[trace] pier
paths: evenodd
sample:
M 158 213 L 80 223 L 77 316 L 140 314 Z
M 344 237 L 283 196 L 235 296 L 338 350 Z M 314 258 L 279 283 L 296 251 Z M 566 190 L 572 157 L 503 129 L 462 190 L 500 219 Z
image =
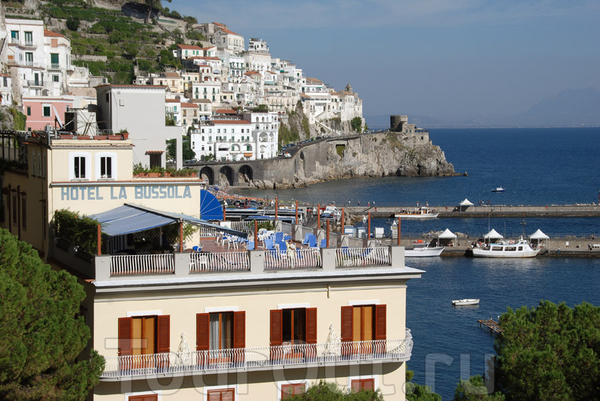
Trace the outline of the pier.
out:
M 498 334 L 502 332 L 502 330 L 499 325 L 499 323 L 492 319 L 488 319 L 490 320 L 478 320 L 478 325 L 480 328 L 484 328 L 489 329 L 491 334 Z
M 498 205 L 490 205 L 462 207 L 457 206 L 429 206 L 435 213 L 439 213 L 438 218 L 466 218 L 511 217 L 515 218 L 524 217 L 600 217 L 600 205 L 596 204 L 577 204 L 575 205 L 520 206 Z M 371 213 L 371 217 L 376 218 L 386 218 L 394 215 L 402 210 L 412 210 L 416 208 L 416 205 L 410 206 L 378 207 L 370 206 L 355 206 L 343 207 L 351 218 L 360 218 L 367 213 Z

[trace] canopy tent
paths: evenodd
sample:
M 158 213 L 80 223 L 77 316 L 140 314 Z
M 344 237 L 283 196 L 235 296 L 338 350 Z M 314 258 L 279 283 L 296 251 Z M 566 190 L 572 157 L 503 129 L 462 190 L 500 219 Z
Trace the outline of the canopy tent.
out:
M 491 231 L 484 235 L 484 238 L 489 239 L 501 239 L 505 238 L 494 229 L 491 230 Z
M 458 207 L 459 211 L 464 211 L 469 207 L 475 205 L 466 198 L 461 202 L 459 203 Z
M 141 205 L 126 204 L 111 210 L 90 216 L 92 218 L 98 220 L 102 227 L 102 232 L 110 236 L 115 236 L 144 231 L 178 222 L 185 221 L 191 224 L 211 228 L 244 238 L 248 237 L 246 233 L 235 230 L 215 224 L 210 223 L 204 220 L 191 216 L 183 214 L 155 210 Z
M 545 241 L 549 239 L 549 236 L 544 233 L 539 229 L 535 232 L 529 237 L 534 247 L 540 247 L 545 245 Z
M 200 215 L 201 219 L 206 220 L 224 220 L 223 209 L 221 204 L 218 200 L 215 195 L 206 190 L 200 190 Z
M 448 228 L 437 237 L 440 239 L 453 239 L 457 238 L 457 235 L 452 232 L 451 232 Z
M 550 237 L 548 236 L 539 229 L 536 232 L 531 235 L 530 234 L 530 239 L 541 240 L 545 239 L 549 239 Z

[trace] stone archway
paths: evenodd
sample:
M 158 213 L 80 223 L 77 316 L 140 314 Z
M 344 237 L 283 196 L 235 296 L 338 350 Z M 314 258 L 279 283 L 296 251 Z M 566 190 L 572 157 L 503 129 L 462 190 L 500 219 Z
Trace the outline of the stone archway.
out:
M 214 172 L 212 168 L 208 167 L 203 167 L 199 172 L 199 178 L 200 178 L 208 182 L 209 185 L 214 185 L 215 183 Z
M 238 185 L 240 185 L 244 183 L 248 184 L 252 182 L 253 178 L 253 169 L 248 165 L 244 165 L 239 168 L 238 175 Z
M 219 175 L 218 184 L 222 186 L 225 185 L 233 186 L 234 184 L 234 173 L 232 168 L 228 166 L 224 166 L 219 170 Z

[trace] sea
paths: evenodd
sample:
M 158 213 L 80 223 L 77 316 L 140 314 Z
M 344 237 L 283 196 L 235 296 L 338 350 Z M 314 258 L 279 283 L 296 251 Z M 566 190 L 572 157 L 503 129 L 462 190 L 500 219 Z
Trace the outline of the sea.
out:
M 430 139 L 445 152 L 446 159 L 454 165 L 455 171 L 467 174 L 454 177 L 401 177 L 357 178 L 333 181 L 290 190 L 235 190 L 240 195 L 272 199 L 276 197 L 283 202 L 296 203 L 349 205 L 408 206 L 454 207 L 466 198 L 476 205 L 480 202 L 493 205 L 538 205 L 597 204 L 600 200 L 600 128 L 564 128 L 508 129 L 430 129 Z M 409 281 L 407 288 L 407 327 L 411 329 L 414 341 L 413 354 L 406 367 L 415 373 L 414 382 L 428 385 L 445 400 L 451 400 L 458 381 L 479 374 L 491 379 L 494 374 L 489 361 L 495 354 L 494 335 L 476 324 L 479 319 L 497 319 L 509 308 L 536 307 L 542 299 L 574 306 L 585 301 L 600 306 L 600 258 L 539 258 L 524 260 L 494 260 L 453 257 L 439 258 L 407 259 L 406 265 L 426 271 L 421 278 Z M 402 221 L 402 236 L 415 236 L 446 229 L 467 234 L 471 237 L 481 236 L 492 228 L 508 237 L 528 236 L 539 229 L 551 237 L 569 237 L 600 238 L 600 218 L 504 218 L 438 219 L 427 221 Z M 452 307 L 451 299 L 480 298 L 480 305 L 473 307 Z M 374 219 L 371 226 L 388 228 L 390 222 L 385 219 Z M 501 186 L 507 190 L 501 193 L 491 191 Z

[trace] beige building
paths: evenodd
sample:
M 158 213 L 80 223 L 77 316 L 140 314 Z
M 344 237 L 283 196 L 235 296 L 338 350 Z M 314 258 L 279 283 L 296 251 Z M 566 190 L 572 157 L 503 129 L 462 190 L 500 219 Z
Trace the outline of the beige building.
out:
M 33 136 L 3 134 L 3 158 L 13 163 L 2 175 L 2 226 L 32 245 L 51 263 L 77 272 L 88 294 L 82 309 L 93 335 L 89 345 L 107 359 L 99 385 L 90 394 L 91 400 L 145 401 L 194 400 L 279 400 L 324 380 L 355 390 L 380 388 L 386 400 L 404 400 L 405 370 L 412 351 L 412 338 L 406 326 L 407 281 L 424 273 L 405 266 L 403 247 L 327 248 L 304 248 L 285 253 L 268 251 L 256 245 L 255 250 L 216 245 L 214 239 L 203 238 L 204 252 L 142 252 L 129 241 L 183 221 L 198 223 L 224 239 L 238 233 L 202 222 L 202 182 L 195 178 L 141 178 L 131 175 L 132 142 L 115 136 L 93 141 L 40 134 Z M 82 258 L 77 248 L 53 238 L 49 226 L 54 211 L 62 208 L 97 217 L 108 246 L 103 246 L 103 254 Z M 292 237 L 299 244 L 303 238 L 302 226 L 292 226 Z M 196 236 L 190 243 L 202 244 Z

